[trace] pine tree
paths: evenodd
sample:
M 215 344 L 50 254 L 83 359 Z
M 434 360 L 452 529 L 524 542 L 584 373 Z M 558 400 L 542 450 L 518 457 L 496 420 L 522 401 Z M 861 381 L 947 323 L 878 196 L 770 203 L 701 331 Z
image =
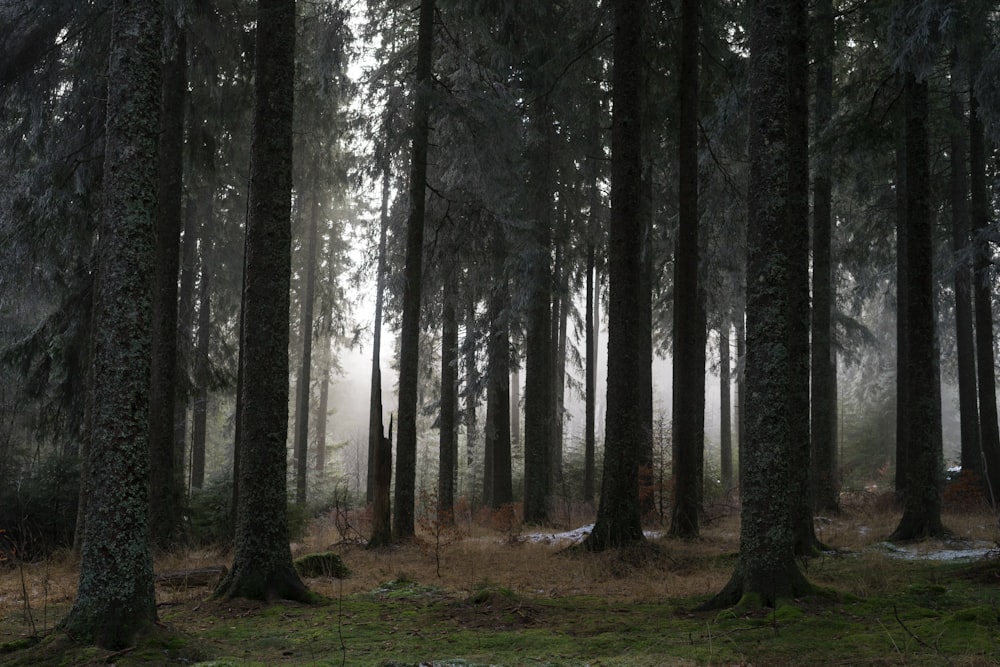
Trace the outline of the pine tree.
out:
M 162 8 L 159 2 L 148 0 L 141 2 L 114 2 L 110 60 L 104 182 L 104 210 L 100 237 L 92 373 L 92 423 L 86 464 L 89 494 L 77 592 L 74 604 L 61 626 L 73 639 L 115 651 L 133 645 L 139 634 L 150 629 L 157 619 L 153 580 L 149 519 L 149 480 L 148 415 L 150 395 L 151 324 L 152 283 L 149 270 L 154 261 L 154 230 L 157 195 L 157 148 L 161 86 L 160 49 L 162 30 Z

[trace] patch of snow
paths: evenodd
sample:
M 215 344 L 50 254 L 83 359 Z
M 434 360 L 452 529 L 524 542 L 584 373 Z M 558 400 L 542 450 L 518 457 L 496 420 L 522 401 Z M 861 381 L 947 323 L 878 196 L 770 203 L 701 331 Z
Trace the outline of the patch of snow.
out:
M 979 559 L 997 553 L 997 545 L 987 542 L 979 542 L 959 543 L 961 548 L 943 548 L 931 549 L 924 547 L 899 546 L 888 542 L 882 542 L 872 546 L 892 557 L 907 560 L 920 560 L 946 562 L 950 562 Z
M 541 532 L 526 534 L 522 536 L 523 540 L 530 543 L 559 544 L 566 543 L 575 544 L 581 542 L 590 534 L 594 527 L 594 524 L 586 524 L 575 529 L 568 531 L 557 533 L 545 533 Z M 653 539 L 660 537 L 661 533 L 657 531 L 644 531 L 644 535 L 648 538 Z

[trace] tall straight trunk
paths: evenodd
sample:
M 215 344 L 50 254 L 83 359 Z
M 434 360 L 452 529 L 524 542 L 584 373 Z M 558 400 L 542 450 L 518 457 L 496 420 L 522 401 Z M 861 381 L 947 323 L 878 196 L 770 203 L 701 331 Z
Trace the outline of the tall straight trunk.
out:
M 85 465 L 89 495 L 76 597 L 61 629 L 75 641 L 115 651 L 135 645 L 136 638 L 153 627 L 157 619 L 149 519 L 150 456 L 148 446 L 148 431 L 153 283 L 148 270 L 153 267 L 157 202 L 157 140 L 160 129 L 162 4 L 152 0 L 112 3 L 112 21 L 108 76 L 107 122 L 103 182 L 103 214 L 100 225 L 91 375 L 93 393 L 90 438 Z
M 902 500 L 905 493 L 908 464 L 911 404 L 909 398 L 911 380 L 909 376 L 909 339 L 907 332 L 909 327 L 907 242 L 908 232 L 907 216 L 908 212 L 907 201 L 909 186 L 907 182 L 905 133 L 899 129 L 895 156 L 896 182 L 896 284 L 897 288 L 896 309 L 897 318 L 896 337 L 896 406 L 895 491 L 898 499 Z M 905 125 L 905 117 L 901 117 L 900 126 Z
M 961 467 L 978 475 L 982 473 L 976 369 L 974 326 L 972 300 L 972 264 L 962 256 L 971 248 L 967 152 L 968 135 L 962 130 L 965 123 L 965 109 L 959 86 L 960 68 L 957 49 L 953 49 L 949 97 L 952 127 L 949 133 L 951 178 L 952 249 L 956 256 L 957 264 L 954 277 L 957 370 L 959 398 Z
M 510 340 L 507 313 L 510 307 L 507 281 L 504 270 L 506 248 L 502 230 L 498 228 L 495 234 L 493 253 L 493 264 L 494 280 L 488 308 L 489 331 L 488 354 L 487 410 L 485 434 L 487 455 L 484 470 L 484 501 L 494 508 L 498 508 L 513 501 L 510 420 Z
M 455 443 L 457 438 L 458 336 L 458 321 L 455 308 L 456 292 L 453 277 L 447 277 L 443 294 L 441 357 L 439 453 L 438 506 L 437 508 L 439 519 L 451 521 L 454 505 L 454 493 Z
M 197 345 L 194 362 L 196 386 L 194 393 L 191 445 L 191 489 L 200 489 L 204 487 L 205 473 L 207 426 L 207 411 L 209 396 L 208 386 L 209 382 L 209 353 L 211 330 L 211 281 L 212 271 L 206 249 L 203 253 L 199 291 L 199 300 Z
M 325 475 L 326 465 L 329 400 L 331 377 L 331 348 L 330 341 L 324 340 L 320 358 L 320 375 L 319 379 L 320 385 L 316 416 L 315 469 L 318 478 L 321 482 Z M 324 317 L 328 317 L 328 309 Z M 326 330 L 330 330 L 327 325 Z
M 735 328 L 735 339 L 737 360 L 736 365 L 737 369 L 736 386 L 737 390 L 736 407 L 736 435 L 738 460 L 736 486 L 741 484 L 744 477 L 744 459 L 743 452 L 746 418 L 746 387 L 745 380 L 746 346 L 745 313 L 740 313 Z
M 836 415 L 836 366 L 833 347 L 832 315 L 834 304 L 831 242 L 832 234 L 832 162 L 827 150 L 817 155 L 813 186 L 813 240 L 811 362 L 812 505 L 818 512 L 839 513 L 839 492 L 837 480 Z M 813 36 L 816 78 L 815 119 L 815 137 L 820 140 L 829 126 L 832 115 L 834 38 L 834 18 L 832 0 L 821 0 L 816 4 Z
M 291 222 L 293 93 L 296 9 L 294 0 L 258 0 L 256 17 L 254 115 L 253 119 L 248 212 L 246 234 L 241 351 L 243 372 L 239 452 L 237 516 L 232 567 L 216 588 L 216 596 L 228 598 L 311 600 L 311 595 L 292 566 L 287 517 L 287 439 L 289 388 L 289 296 L 291 265 Z
M 554 289 L 556 293 L 553 309 L 553 373 L 553 432 L 551 459 L 551 487 L 554 493 L 563 494 L 564 470 L 563 460 L 565 433 L 565 391 L 567 344 L 567 330 L 569 307 L 569 281 L 568 276 L 569 268 L 566 264 L 565 251 L 557 248 L 556 254 L 557 258 L 556 278 Z
M 639 377 L 644 359 L 639 290 L 642 278 L 642 155 L 641 151 L 642 49 L 642 22 L 646 3 L 640 0 L 617 0 L 612 3 L 614 15 L 614 36 L 612 82 L 611 175 L 611 214 L 609 244 L 609 306 L 608 381 L 605 450 L 601 493 L 595 526 L 583 545 L 586 550 L 599 551 L 641 543 L 645 540 L 641 525 L 639 491 L 639 468 L 645 434 L 641 403 L 642 391 L 635 379 Z
M 319 204 L 314 200 L 317 184 L 313 182 L 311 194 L 302 197 L 303 207 L 308 209 L 309 230 L 305 249 L 306 273 L 300 313 L 300 329 L 303 343 L 296 400 L 294 452 L 296 479 L 296 503 L 303 506 L 306 502 L 307 492 L 309 418 L 311 393 L 314 305 L 315 299 L 319 227 Z
M 942 536 L 944 532 L 940 515 L 940 489 L 943 466 L 939 380 L 939 360 L 934 302 L 933 253 L 933 228 L 929 199 L 930 181 L 927 125 L 928 119 L 928 82 L 918 81 L 913 73 L 906 73 L 904 95 L 906 154 L 906 247 L 907 327 L 908 363 L 910 427 L 902 518 L 890 539 L 903 540 Z
M 793 118 L 797 81 L 787 66 L 798 58 L 793 40 L 794 32 L 801 29 L 797 16 L 805 10 L 804 0 L 762 0 L 750 4 L 748 25 L 749 145 L 748 252 L 746 318 L 747 354 L 745 376 L 747 421 L 741 437 L 741 493 L 740 550 L 731 580 L 705 607 L 729 607 L 744 598 L 756 605 L 774 606 L 778 600 L 808 594 L 812 589 L 794 560 L 800 489 L 795 479 L 802 471 L 792 470 L 800 443 L 792 440 L 800 434 L 792 424 L 791 396 L 798 394 L 799 373 L 808 378 L 808 364 L 791 358 L 802 347 L 808 348 L 808 330 L 792 320 L 800 315 L 792 310 L 800 307 L 789 278 L 804 279 L 795 265 L 801 241 L 791 228 L 793 217 L 802 214 L 791 192 L 799 186 L 791 169 L 801 167 L 793 142 L 803 140 Z M 805 228 L 805 220 L 800 217 L 794 221 Z
M 373 503 L 375 496 L 375 466 L 376 450 L 381 444 L 383 436 L 381 384 L 380 365 L 382 317 L 385 284 L 387 232 L 389 219 L 388 210 L 390 187 L 390 162 L 386 160 L 382 172 L 380 231 L 376 285 L 376 296 L 373 332 L 372 365 L 369 414 L 369 440 L 366 481 L 366 503 Z
M 970 208 L 972 231 L 977 240 L 977 251 L 975 257 L 974 301 L 979 399 L 979 414 L 982 455 L 985 472 L 984 479 L 986 496 L 995 508 L 1000 501 L 1000 428 L 997 415 L 994 346 L 994 329 L 992 311 L 992 287 L 994 276 L 992 265 L 992 251 L 985 234 L 990 222 L 989 202 L 986 181 L 986 141 L 982 122 L 979 116 L 979 103 L 973 86 L 970 96 L 970 142 L 969 146 L 971 195 Z M 979 72 L 978 45 L 973 56 L 972 72 Z
M 464 348 L 465 354 L 464 362 L 465 374 L 465 403 L 463 412 L 466 435 L 466 453 L 467 477 L 470 497 L 474 498 L 476 486 L 477 471 L 475 466 L 476 454 L 479 444 L 479 431 L 477 413 L 479 379 L 476 359 L 477 351 L 476 337 L 477 333 L 476 314 L 476 301 L 470 298 L 466 306 L 465 320 L 466 332 Z
M 652 367 L 653 363 L 652 320 L 653 259 L 652 243 L 654 202 L 651 164 L 647 161 L 643 166 L 640 203 L 642 235 L 640 277 L 638 295 L 639 319 L 639 348 L 641 356 L 635 380 L 639 394 L 640 422 L 642 426 L 641 439 L 638 445 L 640 517 L 656 513 L 653 437 L 653 384 Z
M 584 467 L 583 498 L 585 502 L 590 503 L 594 501 L 595 481 L 595 424 L 596 402 L 596 356 L 595 315 L 596 295 L 594 275 L 595 271 L 595 246 L 592 240 L 587 247 L 586 303 L 585 318 L 586 325 L 585 338 L 585 388 Z
M 548 522 L 550 486 L 550 456 L 553 431 L 551 404 L 551 283 L 550 253 L 552 238 L 552 187 L 554 179 L 552 160 L 553 144 L 552 111 L 546 98 L 542 96 L 532 104 L 530 121 L 535 131 L 535 144 L 529 148 L 531 212 L 533 218 L 529 263 L 529 298 L 527 319 L 524 405 L 524 520 L 531 525 Z
M 809 19 L 806 2 L 789 4 L 790 31 L 787 46 L 787 76 L 789 83 L 788 111 L 789 135 L 789 176 L 787 230 L 784 236 L 787 244 L 788 268 L 786 274 L 789 314 L 788 344 L 789 368 L 787 415 L 804 415 L 801 419 L 790 419 L 791 437 L 791 480 L 795 502 L 795 551 L 800 556 L 816 555 L 822 546 L 815 534 L 811 488 L 811 463 L 810 420 L 805 416 L 810 414 L 810 285 L 809 262 L 810 191 L 809 164 Z
M 191 351 L 195 344 L 192 338 L 195 325 L 195 279 L 198 271 L 197 232 L 199 219 L 212 215 L 211 189 L 206 187 L 197 197 L 187 199 L 181 252 L 178 303 L 177 346 L 173 427 L 174 450 L 183 461 L 187 448 L 188 426 L 187 421 L 189 404 L 192 398 L 194 366 Z
M 698 195 L 698 63 L 699 1 L 683 0 L 681 5 L 680 76 L 679 87 L 679 222 L 675 253 L 673 330 L 674 336 L 672 433 L 674 498 L 669 534 L 674 537 L 691 538 L 698 536 L 703 492 L 706 319 L 698 277 L 699 264 Z
M 723 491 L 727 493 L 733 489 L 732 421 L 731 416 L 731 378 L 730 325 L 727 319 L 719 329 L 720 375 L 720 419 L 721 423 L 720 438 L 720 472 Z
M 178 22 L 178 11 L 164 12 L 161 112 L 161 131 L 159 137 L 159 178 L 155 246 L 150 406 L 149 424 L 150 472 L 150 526 L 154 547 L 162 551 L 172 546 L 181 527 L 180 521 L 183 492 L 183 468 L 176 465 L 184 459 L 177 456 L 173 427 L 176 392 L 179 257 L 182 220 L 185 106 L 187 83 L 186 31 Z
M 512 365 L 511 371 L 510 388 L 510 404 L 511 408 L 510 413 L 510 425 L 512 446 L 518 446 L 521 442 L 520 374 L 520 359 L 516 364 Z
M 402 322 L 400 336 L 399 393 L 396 474 L 392 530 L 394 539 L 401 540 L 413 537 L 415 530 L 415 495 L 417 434 L 416 427 L 419 374 L 419 347 L 425 202 L 429 132 L 430 91 L 432 84 L 432 56 L 434 0 L 421 0 L 419 15 L 415 96 L 409 182 L 409 213 L 407 221 L 407 232 Z

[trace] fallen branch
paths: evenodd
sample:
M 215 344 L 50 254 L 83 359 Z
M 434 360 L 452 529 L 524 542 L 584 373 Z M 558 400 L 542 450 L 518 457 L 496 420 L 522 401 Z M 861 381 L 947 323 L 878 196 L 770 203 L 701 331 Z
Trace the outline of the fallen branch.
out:
M 229 571 L 226 567 L 220 565 L 194 569 L 159 573 L 155 575 L 155 584 L 175 588 L 185 588 L 213 586 Z

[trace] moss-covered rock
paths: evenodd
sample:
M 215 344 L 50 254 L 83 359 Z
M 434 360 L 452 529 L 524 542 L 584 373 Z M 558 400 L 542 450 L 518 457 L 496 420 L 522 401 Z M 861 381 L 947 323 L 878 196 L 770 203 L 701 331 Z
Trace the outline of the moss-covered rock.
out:
M 313 577 L 328 577 L 341 579 L 346 578 L 351 574 L 349 570 L 338 555 L 332 552 L 322 552 L 305 555 L 295 560 L 293 564 L 300 577 L 306 578 Z

